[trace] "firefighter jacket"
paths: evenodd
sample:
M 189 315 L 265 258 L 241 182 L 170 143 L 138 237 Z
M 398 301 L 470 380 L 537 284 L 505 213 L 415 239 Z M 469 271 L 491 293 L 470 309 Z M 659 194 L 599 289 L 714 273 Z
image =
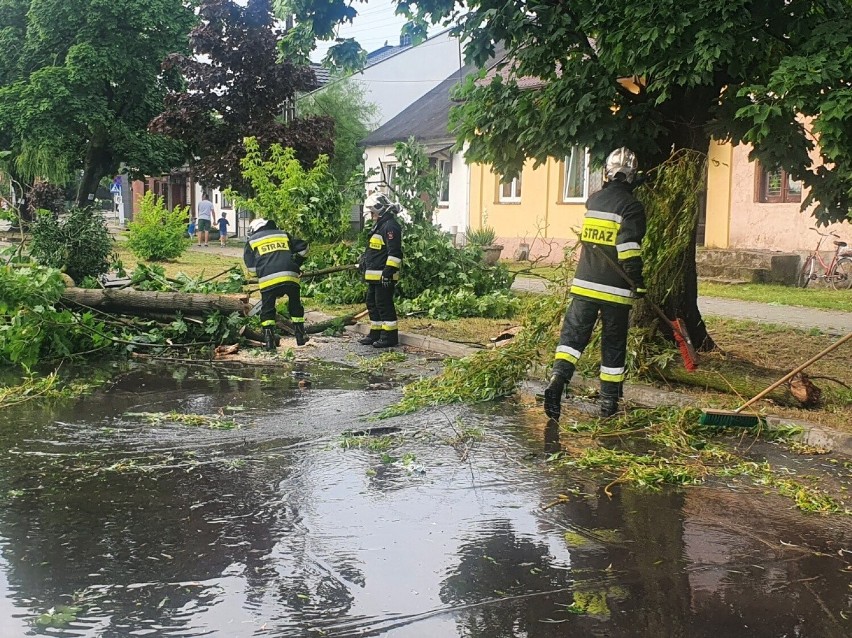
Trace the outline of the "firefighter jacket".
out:
M 282 283 L 299 283 L 301 268 L 308 251 L 308 244 L 304 241 L 291 236 L 287 233 L 278 229 L 263 228 L 249 236 L 244 251 L 244 261 L 250 274 L 258 277 L 259 287 L 261 291 Z
M 368 246 L 364 254 L 365 281 L 369 283 L 381 283 L 383 271 L 389 269 L 390 278 L 395 281 L 399 280 L 399 275 L 403 257 L 402 246 L 401 227 L 392 213 L 385 213 L 376 222 L 370 233 Z
M 637 290 L 644 292 L 643 266 L 641 248 L 646 229 L 646 220 L 643 205 L 633 197 L 631 185 L 620 181 L 606 183 L 603 189 L 588 197 L 581 237 L 582 251 L 570 291 L 571 295 L 607 303 L 631 305 L 635 296 L 630 286 L 605 258 L 604 254 L 621 267 L 636 286 Z

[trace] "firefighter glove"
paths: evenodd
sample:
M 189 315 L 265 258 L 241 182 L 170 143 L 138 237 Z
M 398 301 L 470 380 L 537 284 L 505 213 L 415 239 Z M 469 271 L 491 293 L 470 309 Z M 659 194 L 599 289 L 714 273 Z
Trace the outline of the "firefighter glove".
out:
M 389 287 L 393 283 L 393 279 L 395 271 L 392 267 L 387 267 L 383 269 L 381 282 L 384 287 Z

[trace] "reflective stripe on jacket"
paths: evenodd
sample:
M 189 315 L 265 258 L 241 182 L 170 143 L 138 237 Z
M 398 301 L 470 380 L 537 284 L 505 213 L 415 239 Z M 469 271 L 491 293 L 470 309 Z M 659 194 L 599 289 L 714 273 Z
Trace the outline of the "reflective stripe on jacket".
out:
M 632 187 L 624 182 L 614 181 L 606 183 L 603 189 L 588 197 L 581 238 L 582 251 L 570 291 L 572 295 L 609 303 L 631 305 L 635 296 L 626 282 L 613 268 L 599 251 L 629 272 L 642 272 L 641 248 L 646 229 L 645 209 L 632 194 Z M 593 243 L 598 249 L 592 249 Z
M 392 213 L 387 213 L 379 218 L 371 230 L 367 247 L 365 251 L 364 260 L 366 270 L 364 274 L 365 281 L 375 283 L 380 282 L 385 268 L 394 268 L 393 279 L 399 280 L 403 254 L 402 249 L 402 234 L 401 227 Z
M 308 251 L 308 245 L 305 241 L 292 237 L 286 232 L 276 229 L 269 229 L 265 228 L 252 234 L 246 243 L 244 254 L 244 261 L 249 273 L 258 277 L 259 289 L 263 290 L 282 283 L 299 283 L 301 271 L 301 266 L 305 259 Z

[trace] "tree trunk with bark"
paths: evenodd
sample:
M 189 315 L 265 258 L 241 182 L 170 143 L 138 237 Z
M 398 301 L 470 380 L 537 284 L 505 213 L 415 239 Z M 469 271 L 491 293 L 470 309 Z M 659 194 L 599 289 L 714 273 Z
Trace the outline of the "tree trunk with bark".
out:
M 84 162 L 83 173 L 76 197 L 76 205 L 81 208 L 92 205 L 98 187 L 102 178 L 114 171 L 116 167 L 111 153 L 106 145 L 100 143 L 97 139 L 93 139 L 89 144 Z
M 205 312 L 239 313 L 245 316 L 251 308 L 247 296 L 217 295 L 194 293 L 147 291 L 138 291 L 131 289 L 108 289 L 104 290 L 70 287 L 65 289 L 61 299 L 63 302 L 119 313 L 124 312 L 141 313 L 161 312 L 171 314 L 178 312 L 191 315 L 199 315 Z

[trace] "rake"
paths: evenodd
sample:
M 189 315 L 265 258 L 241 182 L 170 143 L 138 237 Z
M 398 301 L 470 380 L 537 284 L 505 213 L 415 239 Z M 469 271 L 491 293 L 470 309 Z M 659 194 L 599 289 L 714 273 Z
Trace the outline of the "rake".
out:
M 698 367 L 699 359 L 687 331 L 679 318 L 669 319 L 660 307 L 645 296 L 645 301 L 671 330 L 682 359 L 685 369 L 690 372 L 694 371 Z M 634 293 L 636 292 L 636 285 L 623 269 L 617 264 L 601 249 L 596 244 L 590 244 L 609 264 L 629 286 Z

